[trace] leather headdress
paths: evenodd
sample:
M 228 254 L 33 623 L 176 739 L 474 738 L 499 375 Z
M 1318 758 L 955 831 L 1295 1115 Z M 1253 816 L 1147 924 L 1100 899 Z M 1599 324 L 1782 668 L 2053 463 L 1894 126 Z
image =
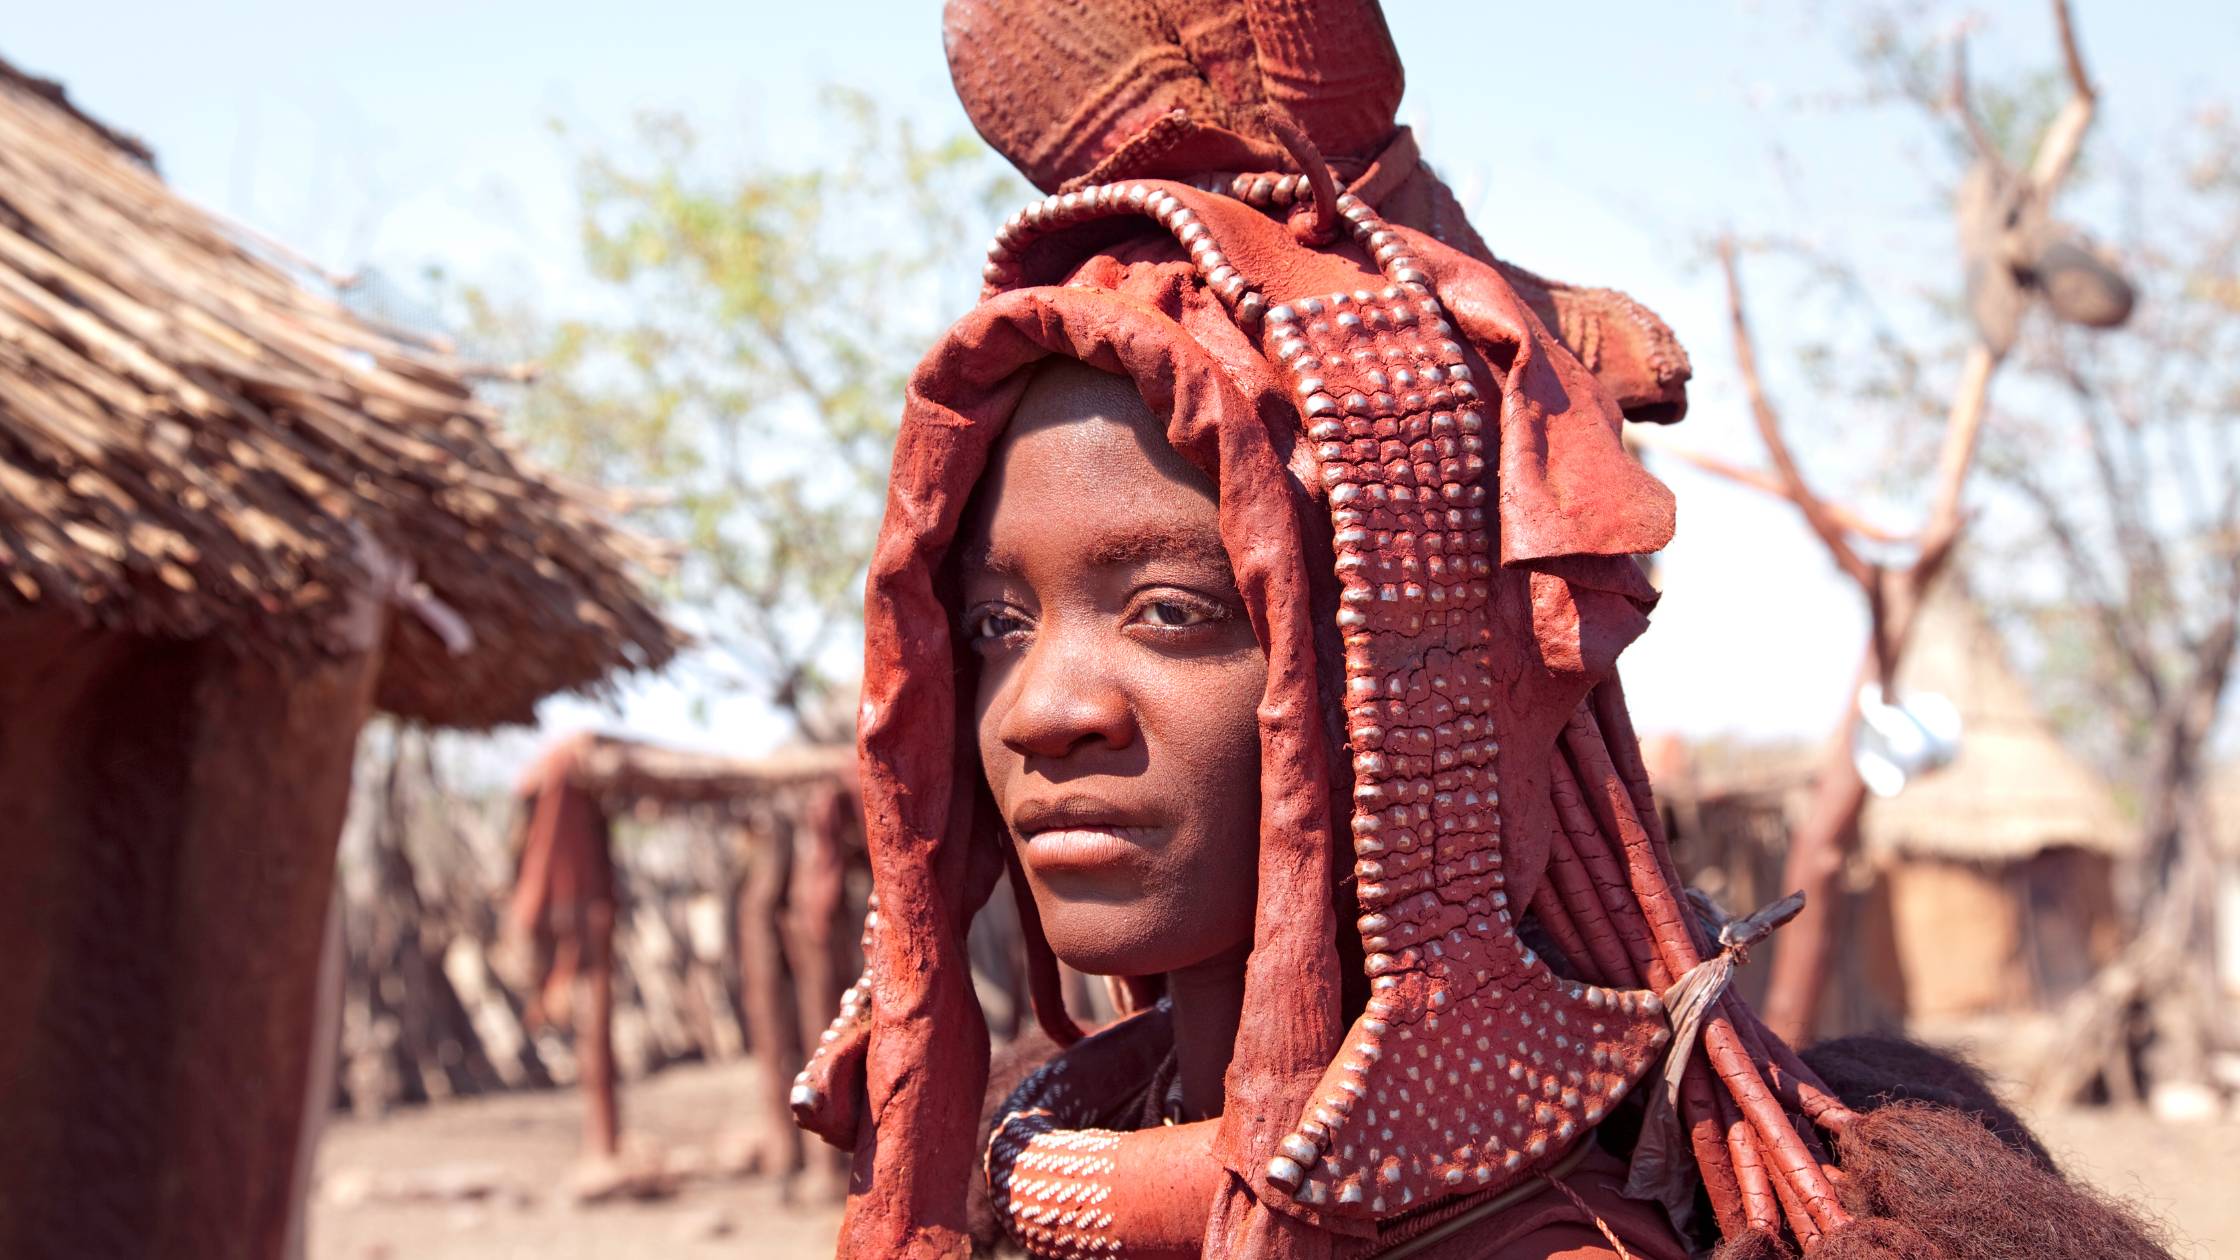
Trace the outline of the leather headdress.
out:
M 1261 712 L 1260 902 L 1224 1116 L 1199 1131 L 1203 1189 L 1186 1222 L 1143 1223 L 1130 1166 L 1185 1138 L 1097 1131 L 1047 1109 L 1007 1117 L 987 1158 L 1014 1233 L 1042 1256 L 1186 1249 L 1251 1258 L 1358 1255 L 1550 1167 L 1681 1041 L 1668 1063 L 1673 1133 L 1646 1137 L 1642 1184 L 1684 1215 L 1704 1168 L 1721 1228 L 1813 1237 L 1841 1222 L 1805 1112 L 1832 1126 L 1844 1115 L 1722 987 L 1728 955 L 1684 907 L 1614 677 L 1615 656 L 1642 628 L 1654 594 L 1634 559 L 1669 540 L 1672 497 L 1621 448 L 1621 410 L 1664 421 L 1684 410 L 1687 361 L 1662 323 L 1619 293 L 1556 286 L 1494 261 L 1394 121 L 1400 65 L 1374 3 L 951 0 L 947 46 L 961 96 L 985 136 L 1053 195 L 1010 219 L 991 252 L 984 298 L 925 358 L 909 388 L 884 527 L 869 575 L 861 757 L 877 908 L 866 934 L 867 970 L 795 1090 L 803 1125 L 857 1153 L 843 1254 L 930 1257 L 962 1253 L 965 1180 L 977 1169 L 987 1036 L 968 979 L 963 930 L 1004 868 L 1000 822 L 986 809 L 938 576 L 969 497 L 1037 362 L 1057 355 L 1130 377 L 1176 449 L 1216 480 L 1223 540 L 1269 668 Z M 1038 1016 L 1062 1042 L 1076 1038 L 1027 901 Z M 1341 1006 L 1340 932 L 1358 931 L 1371 997 L 1349 1026 Z M 1357 922 L 1337 924 L 1340 846 L 1350 849 Z M 1564 958 L 1554 967 L 1518 935 L 1528 912 Z M 1313 146 L 1269 139 L 1269 117 L 1301 123 Z M 1100 1036 L 1059 1061 L 1121 1055 Z M 1691 997 L 1683 1023 L 1659 996 Z

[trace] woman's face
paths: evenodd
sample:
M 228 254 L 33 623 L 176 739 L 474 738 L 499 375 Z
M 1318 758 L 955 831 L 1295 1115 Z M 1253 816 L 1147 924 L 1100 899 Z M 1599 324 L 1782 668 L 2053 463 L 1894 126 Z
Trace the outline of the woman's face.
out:
M 1248 623 L 1218 534 L 1215 487 L 1171 448 L 1131 383 L 1069 361 L 1054 360 L 1035 377 L 992 459 L 965 525 L 961 554 L 962 635 L 979 659 L 976 713 L 981 762 L 1054 950 L 1068 964 L 1092 974 L 1153 975 L 1192 966 L 1250 943 L 1256 885 L 1259 751 L 1256 712 L 1265 684 L 1266 658 Z

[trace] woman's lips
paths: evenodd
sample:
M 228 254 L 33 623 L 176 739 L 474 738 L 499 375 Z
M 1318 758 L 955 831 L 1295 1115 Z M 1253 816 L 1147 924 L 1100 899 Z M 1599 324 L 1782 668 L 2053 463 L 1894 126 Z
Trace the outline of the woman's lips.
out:
M 1154 829 L 1144 827 L 1099 825 L 1054 827 L 1029 833 L 1024 837 L 1023 858 L 1037 873 L 1084 872 L 1109 870 L 1138 859 L 1148 846 Z

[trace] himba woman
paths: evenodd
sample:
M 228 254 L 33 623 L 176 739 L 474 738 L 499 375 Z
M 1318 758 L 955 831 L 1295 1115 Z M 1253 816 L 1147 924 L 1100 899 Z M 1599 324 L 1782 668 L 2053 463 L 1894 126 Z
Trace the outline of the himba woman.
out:
M 1895 1041 L 1792 1052 L 1725 985 L 1732 967 L 1784 908 L 1730 922 L 1684 893 L 1660 827 L 1614 666 L 1655 598 L 1635 559 L 1669 540 L 1673 501 L 1621 448 L 1621 419 L 1679 419 L 1689 366 L 1662 323 L 1618 293 L 1564 288 L 1495 261 L 1395 120 L 1401 68 L 1371 0 L 950 0 L 947 52 L 978 129 L 1051 196 L 1008 221 L 990 254 L 983 300 L 928 354 L 909 388 L 883 532 L 870 570 L 860 756 L 878 906 L 865 935 L 869 966 L 793 1093 L 802 1124 L 855 1154 L 844 1257 L 944 1257 L 1015 1245 L 1038 1257 L 1353 1258 L 2162 1256 L 2125 1214 L 2084 1195 L 1966 1069 Z M 964 928 L 1007 869 L 1025 921 L 1044 1060 L 997 1082 L 964 959 Z M 1063 1005 L 1057 962 L 1121 982 L 1136 1011 L 1086 1037 Z

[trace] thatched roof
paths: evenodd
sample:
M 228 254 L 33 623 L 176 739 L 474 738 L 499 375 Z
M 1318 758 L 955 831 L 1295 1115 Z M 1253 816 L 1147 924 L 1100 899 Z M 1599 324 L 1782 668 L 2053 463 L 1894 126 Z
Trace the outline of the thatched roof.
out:
M 313 289 L 314 280 L 278 250 L 174 195 L 150 167 L 146 150 L 71 109 L 58 88 L 0 63 L 0 608 L 55 609 L 104 627 L 169 636 L 223 635 L 253 651 L 316 650 L 341 601 L 368 581 L 368 540 L 409 562 L 429 593 L 463 620 L 473 645 L 455 655 L 437 638 L 442 615 L 397 617 L 377 698 L 387 711 L 467 727 L 524 719 L 543 695 L 593 685 L 618 667 L 655 667 L 673 655 L 678 640 L 636 588 L 631 570 L 648 552 L 607 523 L 605 506 L 533 469 L 505 443 L 493 411 L 471 394 L 467 367 L 438 341 L 372 325 Z
M 2129 854 L 2137 845 L 2136 829 L 2122 815 L 2104 781 L 2063 745 L 2034 703 L 2028 686 L 2015 674 L 1999 635 L 1956 581 L 1945 581 L 1923 609 L 1912 644 L 1899 670 L 1899 692 L 1915 689 L 1941 693 L 1958 707 L 1963 723 L 1961 751 L 1950 766 L 1916 780 L 1894 799 L 1870 801 L 1862 823 L 1862 840 L 1869 853 L 1903 853 L 1982 862 L 2012 861 L 2064 844 L 2111 854 Z

